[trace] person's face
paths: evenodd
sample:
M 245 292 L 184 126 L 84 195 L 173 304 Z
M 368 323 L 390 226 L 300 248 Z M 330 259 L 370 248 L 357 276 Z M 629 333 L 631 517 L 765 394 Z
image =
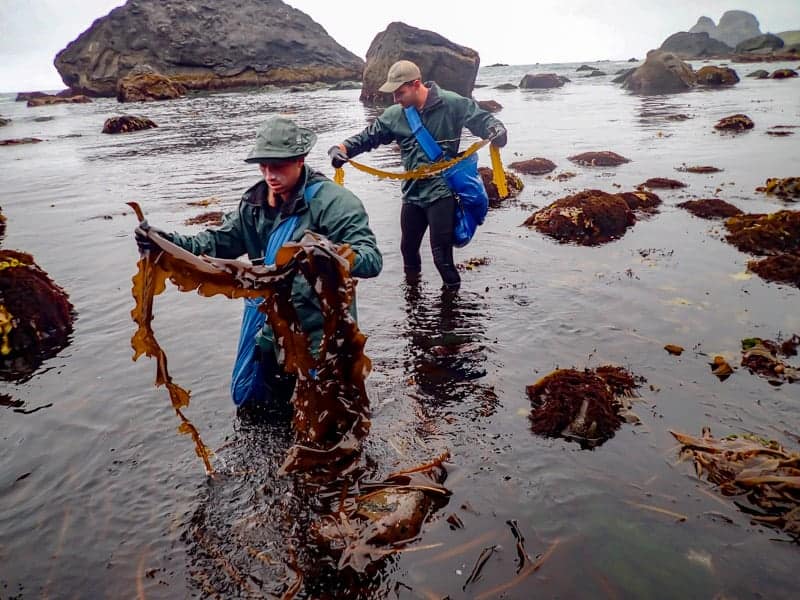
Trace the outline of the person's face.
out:
M 417 105 L 419 90 L 421 86 L 421 82 L 418 80 L 411 82 L 405 83 L 395 90 L 393 96 L 395 103 L 400 103 L 405 108 Z
M 282 196 L 289 192 L 296 186 L 301 174 L 304 162 L 304 158 L 294 158 L 270 160 L 259 164 L 260 171 L 269 188 L 276 194 Z

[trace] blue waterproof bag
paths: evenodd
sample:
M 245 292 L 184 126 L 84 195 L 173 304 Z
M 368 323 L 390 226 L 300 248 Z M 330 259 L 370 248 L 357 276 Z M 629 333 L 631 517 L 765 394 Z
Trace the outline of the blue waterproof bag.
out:
M 444 171 L 442 175 L 450 189 L 456 197 L 457 202 L 454 226 L 454 246 L 461 247 L 467 245 L 472 238 L 478 226 L 482 224 L 488 211 L 488 196 L 477 168 L 478 164 L 477 154 L 473 154 L 455 165 Z M 422 123 L 418 111 L 413 106 L 405 109 L 406 118 L 412 131 L 423 150 L 431 161 L 437 161 L 445 158 L 442 149 Z
M 233 402 L 239 407 L 247 401 L 265 402 L 265 375 L 262 362 L 258 356 L 256 345 L 256 337 L 263 327 L 267 316 L 258 309 L 263 299 L 257 298 L 246 298 L 244 302 L 244 309 L 236 357 L 233 369 L 230 390 Z M 279 223 L 269 236 L 264 255 L 264 265 L 273 265 L 278 251 L 292 236 L 299 220 L 299 215 L 292 215 Z M 323 183 L 319 182 L 305 187 L 304 196 L 307 204 Z

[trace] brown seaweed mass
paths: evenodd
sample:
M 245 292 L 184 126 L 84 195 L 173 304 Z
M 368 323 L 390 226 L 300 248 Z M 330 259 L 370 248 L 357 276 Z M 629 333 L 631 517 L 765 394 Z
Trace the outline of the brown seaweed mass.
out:
M 678 189 L 687 187 L 685 183 L 673 179 L 658 177 L 654 178 L 650 178 L 640 185 L 640 187 L 647 187 L 653 189 Z
M 621 413 L 624 407 L 619 398 L 623 396 L 631 396 L 638 385 L 630 374 L 620 367 L 605 366 L 592 370 L 558 369 L 525 389 L 533 405 L 530 420 L 533 432 L 548 437 L 563 437 L 576 440 L 587 448 L 610 439 L 625 420 Z
M 658 195 L 652 192 L 644 190 L 638 190 L 634 192 L 622 192 L 618 194 L 626 203 L 632 211 L 651 214 L 654 214 L 658 212 L 657 208 L 662 202 Z
M 786 178 L 768 178 L 763 187 L 757 187 L 756 191 L 765 193 L 769 195 L 774 195 L 784 199 L 796 198 L 800 198 L 800 177 L 790 177 Z
M 706 174 L 717 173 L 722 171 L 722 169 L 712 166 L 707 165 L 697 166 L 685 166 L 677 168 L 678 171 L 691 173 L 696 174 Z
M 706 427 L 699 438 L 676 432 L 670 431 L 681 445 L 681 457 L 692 459 L 698 476 L 707 478 L 722 495 L 739 498 L 738 506 L 754 521 L 787 532 L 797 543 L 800 539 L 800 453 L 788 451 L 777 442 L 759 438 L 751 434 L 733 435 L 720 439 L 715 439 Z M 744 505 L 745 500 L 750 503 L 751 507 Z
M 223 221 L 224 211 L 208 211 L 187 219 L 183 223 L 188 226 L 195 225 L 199 225 L 220 226 Z
M 752 260 L 748 262 L 748 269 L 758 275 L 763 279 L 770 282 L 789 284 L 800 288 L 800 255 L 784 253 L 757 260 Z
M 543 175 L 551 172 L 556 168 L 556 164 L 545 158 L 537 157 L 526 160 L 514 162 L 509 165 L 509 167 L 525 174 L 534 175 Z
M 636 218 L 625 199 L 620 195 L 610 194 L 597 190 L 585 190 L 580 193 L 562 198 L 531 215 L 523 224 L 534 227 L 541 232 L 562 242 L 572 242 L 584 245 L 598 245 L 620 237 L 625 233 L 626 229 L 636 223 Z
M 51 357 L 68 344 L 74 317 L 73 308 L 64 290 L 57 286 L 35 262 L 31 255 L 22 252 L 2 249 L 0 253 L 0 380 L 21 381 L 32 375 L 42 362 Z
M 742 340 L 742 359 L 741 364 L 751 372 L 768 379 L 772 384 L 779 385 L 785 382 L 793 383 L 800 380 L 800 370 L 784 362 L 781 357 L 797 356 L 797 347 L 800 343 L 800 336 L 795 335 L 781 342 L 756 338 L 750 338 Z
M 148 118 L 129 115 L 124 115 L 117 117 L 111 117 L 104 122 L 102 133 L 114 134 L 130 132 L 158 127 L 157 124 Z
M 481 177 L 490 202 L 494 205 L 508 199 L 518 196 L 524 187 L 522 180 L 516 175 L 507 171 L 505 172 L 508 195 L 506 198 L 500 198 L 497 186 L 494 182 L 493 177 L 493 170 L 488 167 L 479 167 L 478 171 Z
M 135 360 L 143 354 L 157 359 L 156 386 L 166 385 L 174 408 L 182 422 L 180 431 L 191 435 L 207 470 L 211 471 L 209 449 L 203 444 L 197 431 L 181 411 L 189 405 L 190 393 L 173 382 L 167 370 L 166 356 L 156 340 L 151 327 L 154 297 L 164 291 L 167 278 L 182 291 L 196 290 L 203 296 L 224 295 L 231 298 L 264 298 L 261 306 L 285 356 L 284 368 L 298 377 L 293 398 L 295 441 L 280 472 L 321 470 L 325 474 L 335 473 L 356 458 L 360 450 L 360 441 L 369 430 L 369 404 L 364 383 L 372 364 L 363 351 L 366 338 L 359 330 L 349 311 L 355 289 L 355 282 L 349 273 L 354 254 L 348 245 L 336 246 L 320 236 L 307 233 L 299 243 L 287 243 L 278 251 L 275 267 L 255 266 L 245 262 L 195 256 L 148 230 L 147 235 L 157 248 L 140 259 L 132 290 L 136 304 L 131 314 L 138 327 L 131 341 Z M 318 355 L 313 354 L 291 300 L 292 283 L 297 275 L 305 277 L 313 289 L 318 291 L 324 324 Z M 136 203 L 129 203 L 141 221 L 144 215 Z
M 603 167 L 612 166 L 618 166 L 622 164 L 630 162 L 631 160 L 611 151 L 601 151 L 599 152 L 589 152 L 583 153 L 569 157 L 569 160 L 578 164 L 585 166 L 599 166 Z
M 715 129 L 725 131 L 733 131 L 737 132 L 752 129 L 754 126 L 754 122 L 747 116 L 743 114 L 736 114 L 720 119 L 714 126 Z
M 800 252 L 800 212 L 784 210 L 769 214 L 748 214 L 731 217 L 726 221 L 725 226 L 729 232 L 726 236 L 726 240 L 741 251 L 759 255 L 769 255 L 781 252 L 787 252 L 796 253 Z
M 715 198 L 703 199 L 686 201 L 676 205 L 688 211 L 699 218 L 708 219 L 714 219 L 727 218 L 743 214 L 741 210 L 735 206 L 723 200 Z

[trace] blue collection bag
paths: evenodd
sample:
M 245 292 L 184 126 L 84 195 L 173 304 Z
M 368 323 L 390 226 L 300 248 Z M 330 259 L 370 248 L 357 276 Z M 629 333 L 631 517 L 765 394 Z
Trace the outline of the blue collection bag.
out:
M 244 310 L 230 388 L 231 396 L 237 407 L 249 400 L 260 402 L 266 401 L 265 375 L 262 362 L 258 356 L 255 338 L 263 327 L 267 316 L 258 310 L 262 298 L 245 298 L 244 303 Z M 269 236 L 264 255 L 264 265 L 273 265 L 278 251 L 292 236 L 299 220 L 299 215 L 292 215 L 280 223 Z M 319 182 L 305 187 L 304 198 L 308 204 L 323 183 Z
M 489 199 L 478 170 L 478 154 L 473 154 L 443 172 L 442 175 L 450 189 L 456 197 L 457 201 L 453 236 L 454 247 L 465 247 L 474 235 L 477 227 L 483 223 L 488 211 Z M 411 130 L 423 150 L 431 161 L 444 160 L 444 153 L 442 149 L 422 123 L 418 111 L 413 107 L 404 109 Z

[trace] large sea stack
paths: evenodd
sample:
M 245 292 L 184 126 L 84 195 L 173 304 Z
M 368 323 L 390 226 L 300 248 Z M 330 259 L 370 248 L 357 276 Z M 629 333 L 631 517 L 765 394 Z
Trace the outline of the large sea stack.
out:
M 266 84 L 292 84 L 319 81 L 332 82 L 362 78 L 364 62 L 333 40 L 321 26 L 304 13 L 278 0 L 217 0 L 213 2 L 198 2 L 191 0 L 129 0 L 125 5 L 115 9 L 95 22 L 56 56 L 55 65 L 65 83 L 77 93 L 98 96 L 116 96 L 117 82 L 138 65 L 148 65 L 188 89 L 217 89 L 258 86 Z
M 374 38 L 366 55 L 367 62 L 364 71 L 361 101 L 370 104 L 389 104 L 393 101 L 391 95 L 382 93 L 377 90 L 385 81 L 390 66 L 400 59 L 410 60 L 418 65 L 424 80 L 433 80 L 441 87 L 458 93 L 467 97 L 471 96 L 480 63 L 479 55 L 475 50 L 456 44 L 434 32 L 413 27 L 401 22 L 393 22 Z

